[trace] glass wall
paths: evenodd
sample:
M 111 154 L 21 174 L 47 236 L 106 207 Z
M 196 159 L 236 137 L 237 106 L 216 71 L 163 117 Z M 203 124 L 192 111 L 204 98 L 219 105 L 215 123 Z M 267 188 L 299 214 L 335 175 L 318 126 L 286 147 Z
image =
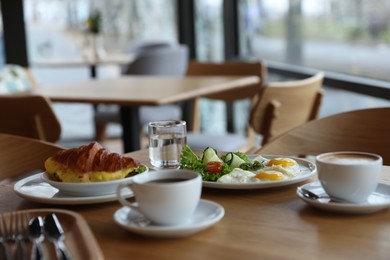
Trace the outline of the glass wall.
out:
M 333 0 L 240 0 L 241 32 L 240 36 L 241 52 L 246 57 L 257 57 L 263 59 L 324 70 L 390 81 L 388 70 L 388 57 L 390 57 L 390 0 L 375 0 L 371 1 L 355 0 L 345 0 L 341 1 Z
M 224 47 L 223 42 L 224 38 L 223 31 L 223 0 L 195 0 L 195 31 L 197 60 L 207 62 L 219 62 L 224 60 Z M 205 132 L 222 133 L 226 132 L 226 123 L 225 102 L 203 99 L 201 101 L 201 131 Z
M 88 18 L 97 11 L 100 17 L 99 37 L 102 41 L 102 47 L 106 55 L 112 54 L 126 50 L 130 45 L 139 41 L 151 41 L 160 40 L 177 42 L 176 0 L 30 0 L 24 0 L 24 10 L 30 68 L 38 83 L 55 87 L 59 84 L 88 80 L 90 76 L 90 71 L 87 65 L 38 66 L 37 63 L 43 64 L 47 60 L 55 60 L 56 62 L 78 60 L 91 51 L 89 27 Z M 83 104 L 65 104 L 55 102 L 54 107 L 62 125 L 62 139 L 88 139 L 94 136 L 93 119 L 93 109 L 91 105 Z M 96 75 L 100 78 L 116 77 L 120 76 L 121 71 L 118 65 L 99 65 Z M 109 125 L 109 136 L 119 136 L 121 129 L 117 125 Z
M 195 0 L 195 21 L 196 47 L 197 59 L 201 61 L 222 61 L 224 58 L 224 47 L 223 43 L 224 39 L 223 30 L 223 7 L 222 9 L 223 0 Z
M 135 41 L 160 40 L 177 41 L 177 32 L 175 0 L 97 0 L 93 1 L 87 0 L 24 0 L 26 29 L 28 36 L 28 47 L 30 62 L 42 58 L 53 58 L 76 57 L 82 55 L 89 43 L 88 25 L 87 21 L 91 14 L 98 12 L 101 19 L 99 34 L 103 39 L 103 46 L 107 52 L 121 51 L 127 47 Z

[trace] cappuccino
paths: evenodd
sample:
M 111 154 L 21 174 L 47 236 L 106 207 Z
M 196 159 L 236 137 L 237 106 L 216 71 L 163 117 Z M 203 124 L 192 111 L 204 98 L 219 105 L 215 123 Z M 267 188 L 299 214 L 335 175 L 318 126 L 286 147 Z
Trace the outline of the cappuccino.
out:
M 363 153 L 331 153 L 321 156 L 320 159 L 321 161 L 337 164 L 348 164 L 346 165 L 355 164 L 361 164 L 372 163 L 378 160 L 378 158 L 372 155 Z
M 346 151 L 344 152 L 334 152 L 322 154 L 316 157 L 316 161 L 318 173 L 318 177 L 322 186 L 326 192 L 331 198 L 346 201 L 352 203 L 366 203 L 368 198 L 375 190 L 378 184 L 382 165 L 382 159 L 379 155 L 367 153 Z

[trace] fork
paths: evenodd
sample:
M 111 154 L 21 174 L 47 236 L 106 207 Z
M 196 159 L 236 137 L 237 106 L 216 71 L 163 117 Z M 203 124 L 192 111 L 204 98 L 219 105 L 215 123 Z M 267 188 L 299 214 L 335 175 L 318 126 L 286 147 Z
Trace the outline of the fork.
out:
M 11 259 L 10 255 L 10 251 L 7 244 L 8 240 L 8 235 L 6 226 L 6 222 L 2 213 L 0 216 L 0 243 L 2 251 L 2 253 L 1 257 L 2 257 L 6 260 L 7 260 Z
M 14 241 L 16 245 L 16 250 L 14 259 L 26 260 L 28 255 L 25 241 L 29 239 L 28 230 L 28 219 L 26 211 L 18 211 L 10 213 L 10 217 L 9 224 L 7 230 L 7 241 Z

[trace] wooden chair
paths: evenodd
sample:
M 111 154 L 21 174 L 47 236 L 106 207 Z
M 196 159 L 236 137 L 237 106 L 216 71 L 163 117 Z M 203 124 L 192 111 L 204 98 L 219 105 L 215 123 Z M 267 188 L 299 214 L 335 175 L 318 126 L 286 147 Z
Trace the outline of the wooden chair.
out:
M 297 127 L 289 131 L 260 148 L 256 153 L 304 156 L 316 155 L 321 153 L 335 151 L 358 151 L 375 153 L 382 156 L 385 165 L 390 165 L 390 107 L 374 108 L 351 111 L 333 115 L 312 121 Z
M 257 134 L 261 135 L 262 139 L 261 145 L 263 145 L 277 136 L 293 128 L 316 118 L 320 108 L 323 92 L 321 88 L 324 76 L 322 71 L 306 79 L 281 82 L 270 82 L 261 90 L 252 108 L 250 116 L 250 125 Z
M 61 125 L 53 109 L 49 100 L 42 96 L 34 95 L 0 95 L 0 132 L 34 138 L 50 142 L 55 142 L 59 140 L 61 133 Z
M 0 183 L 18 179 L 32 173 L 44 170 L 44 161 L 56 152 L 62 150 L 63 148 L 54 144 L 30 138 L 8 134 L 0 133 Z
M 186 76 L 202 76 L 206 75 L 219 76 L 258 76 L 260 80 L 259 84 L 252 85 L 245 88 L 233 89 L 229 91 L 214 94 L 202 97 L 207 99 L 224 101 L 227 106 L 227 116 L 230 121 L 228 124 L 228 130 L 232 130 L 233 119 L 232 112 L 232 105 L 235 101 L 247 99 L 252 100 L 253 97 L 257 95 L 263 86 L 266 79 L 266 67 L 265 63 L 260 61 L 254 62 L 235 62 L 213 63 L 205 63 L 192 61 L 189 65 Z M 200 132 L 200 124 L 201 120 L 200 107 L 200 98 L 194 100 L 192 126 L 189 130 L 187 141 L 189 146 L 198 149 L 203 149 L 208 146 L 213 147 L 218 150 L 225 151 L 246 149 L 250 145 L 247 136 L 243 136 L 236 134 L 229 133 L 223 135 L 203 133 Z

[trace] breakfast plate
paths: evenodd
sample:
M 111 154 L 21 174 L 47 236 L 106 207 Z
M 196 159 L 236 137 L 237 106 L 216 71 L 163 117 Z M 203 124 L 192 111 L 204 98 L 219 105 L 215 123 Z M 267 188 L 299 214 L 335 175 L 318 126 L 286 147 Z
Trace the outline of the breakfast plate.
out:
M 48 175 L 44 171 L 41 175 L 42 180 L 47 183 L 61 191 L 62 193 L 67 194 L 73 196 L 99 196 L 103 195 L 112 194 L 116 192 L 116 187 L 121 183 L 131 182 L 132 177 L 121 179 L 109 181 L 96 182 L 80 183 L 76 183 L 56 181 L 49 179 Z
M 174 226 L 161 226 L 153 224 L 140 213 L 128 207 L 123 207 L 116 211 L 114 215 L 114 220 L 121 226 L 134 233 L 146 236 L 171 238 L 176 237 L 183 237 L 191 235 L 201 231 L 210 227 L 222 219 L 225 212 L 222 206 L 214 202 L 206 200 L 200 200 L 200 201 L 192 219 L 188 223 Z
M 304 159 L 285 156 L 277 155 L 264 155 L 263 157 L 267 159 L 282 157 L 294 159 L 299 165 L 299 173 L 294 177 L 289 178 L 281 180 L 263 181 L 259 182 L 237 183 L 223 183 L 219 182 L 203 181 L 203 187 L 221 189 L 260 189 L 276 187 L 280 187 L 289 185 L 304 181 L 313 176 L 316 172 L 316 168 L 315 164 L 308 160 Z M 249 158 L 252 159 L 258 155 L 248 155 Z
M 82 204 L 93 204 L 114 201 L 118 200 L 117 199 L 115 192 L 111 194 L 98 195 L 94 196 L 84 196 L 70 195 L 61 191 L 57 188 L 51 185 L 42 179 L 42 173 L 39 173 L 20 180 L 14 185 L 14 191 L 21 197 L 31 201 L 42 203 L 59 205 L 61 204 L 65 205 L 67 204 L 71 205 Z M 127 189 L 123 194 L 124 196 L 131 197 L 133 193 Z
M 370 213 L 385 209 L 390 207 L 390 185 L 380 183 L 377 187 L 374 193 L 369 196 L 367 202 L 363 203 L 352 203 L 336 201 L 332 201 L 328 196 L 322 187 L 319 181 L 314 181 L 316 182 L 309 183 L 297 188 L 297 195 L 305 202 L 317 208 L 330 211 L 345 213 L 363 214 Z M 317 199 L 309 198 L 300 192 L 298 188 L 302 188 L 314 193 L 320 197 Z

